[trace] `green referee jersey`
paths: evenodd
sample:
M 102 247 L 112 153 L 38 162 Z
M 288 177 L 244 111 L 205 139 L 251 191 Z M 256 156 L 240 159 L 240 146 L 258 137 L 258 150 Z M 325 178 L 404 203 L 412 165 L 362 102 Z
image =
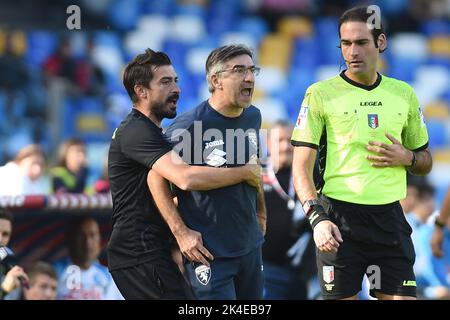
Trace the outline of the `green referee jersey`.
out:
M 297 146 L 307 146 L 320 150 L 321 165 L 320 169 L 324 183 L 322 192 L 331 198 L 352 203 L 376 205 L 391 203 L 406 197 L 406 168 L 401 166 L 380 168 L 372 167 L 367 157 L 371 153 L 365 148 L 369 141 L 378 141 L 391 144 L 385 135 L 386 131 L 402 143 L 406 149 L 418 151 L 428 147 L 428 136 L 421 109 L 412 88 L 404 82 L 378 74 L 377 82 L 370 86 L 361 85 L 351 80 L 342 72 L 339 76 L 312 84 L 306 92 L 292 137 L 292 145 Z

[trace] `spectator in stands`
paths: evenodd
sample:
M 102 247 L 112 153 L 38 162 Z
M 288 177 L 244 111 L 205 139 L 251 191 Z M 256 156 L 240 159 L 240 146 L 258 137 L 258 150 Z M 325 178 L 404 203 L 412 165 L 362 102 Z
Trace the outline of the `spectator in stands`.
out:
M 82 59 L 77 63 L 75 79 L 77 85 L 81 92 L 87 95 L 91 95 L 102 96 L 105 92 L 105 76 L 102 70 L 95 62 L 93 58 L 93 54 L 94 46 L 93 41 L 90 39 L 87 44 L 86 49 L 86 58 Z
M 77 64 L 72 54 L 72 49 L 70 41 L 67 37 L 61 40 L 56 52 L 52 55 L 44 62 L 43 67 L 44 74 L 49 78 L 56 77 L 64 79 L 68 81 L 69 83 L 74 84 L 76 83 L 76 70 Z
M 48 178 L 44 177 L 45 167 L 45 156 L 40 146 L 35 144 L 31 144 L 21 149 L 16 156 L 14 160 L 1 167 L 0 168 L 0 196 L 7 195 L 11 196 L 22 195 L 29 195 L 36 194 L 45 195 L 49 193 L 49 185 Z
M 408 173 L 407 176 L 407 194 L 405 199 L 400 200 L 400 203 L 402 207 L 404 213 L 407 214 L 411 213 L 417 203 L 417 201 L 419 193 L 419 185 L 423 184 L 425 179 L 423 176 L 414 176 Z
M 20 287 L 21 283 L 20 278 L 28 282 L 28 276 L 20 266 L 15 266 L 11 268 L 7 265 L 0 263 L 0 300 L 4 298 L 4 296 L 8 294 L 17 288 Z M 0 247 L 4 247 L 7 246 L 10 240 L 12 232 L 12 225 L 13 217 L 11 213 L 5 209 L 0 208 Z
M 101 236 L 98 223 L 95 219 L 85 216 L 74 220 L 70 225 L 67 236 L 68 248 L 69 257 L 58 262 L 54 265 L 58 275 L 58 298 L 65 300 L 116 300 L 123 299 L 106 267 L 100 264 L 98 257 L 101 251 Z
M 108 171 L 108 166 L 106 161 L 105 163 L 102 175 L 99 180 L 97 180 L 94 184 L 94 192 L 97 194 L 101 194 L 110 193 L 110 187 Z
M 51 170 L 51 178 L 52 188 L 55 193 L 82 193 L 87 191 L 86 185 L 88 173 L 87 165 L 86 150 L 84 142 L 78 139 L 71 138 L 67 140 L 59 147 L 58 166 Z
M 29 288 L 18 288 L 10 293 L 5 298 L 5 300 L 56 300 L 57 294 L 57 276 L 55 270 L 50 264 L 40 261 L 25 269 L 30 279 Z
M 312 237 L 312 230 L 301 209 L 301 205 L 296 205 L 296 198 L 292 178 L 292 167 L 293 147 L 289 141 L 292 134 L 292 127 L 289 123 L 280 121 L 274 125 L 269 136 L 268 147 L 271 159 L 264 173 L 264 190 L 267 212 L 267 231 L 263 248 L 263 260 L 265 276 L 264 299 L 308 299 L 307 289 L 308 281 L 316 273 L 314 243 Z
M 431 249 L 429 245 L 432 232 L 432 226 L 430 222 L 430 217 L 433 213 L 434 209 L 434 188 L 427 183 L 418 186 L 419 194 L 416 206 L 411 214 L 407 215 L 407 219 L 413 229 L 412 238 L 416 254 L 416 260 L 414 266 L 414 271 L 416 275 L 418 294 L 422 299 L 450 299 L 450 290 L 447 278 L 448 269 L 446 269 L 444 261 L 433 258 Z

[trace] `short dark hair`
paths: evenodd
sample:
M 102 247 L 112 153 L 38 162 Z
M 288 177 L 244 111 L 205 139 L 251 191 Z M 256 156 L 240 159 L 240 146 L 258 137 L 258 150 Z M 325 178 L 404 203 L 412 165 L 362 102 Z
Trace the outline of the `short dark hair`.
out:
M 223 68 L 223 64 L 229 60 L 237 56 L 242 55 L 249 55 L 253 60 L 253 55 L 251 50 L 247 46 L 240 44 L 236 45 L 227 45 L 214 49 L 209 55 L 206 62 L 206 75 L 208 84 L 208 88 L 209 92 L 215 91 L 210 82 L 211 76 L 219 71 L 218 68 Z
M 128 94 L 133 102 L 137 102 L 138 98 L 134 91 L 134 85 L 141 85 L 147 87 L 154 76 L 152 66 L 172 65 L 170 58 L 165 53 L 161 52 L 156 52 L 150 49 L 146 49 L 145 53 L 137 55 L 125 68 L 123 78 L 123 84 Z
M 339 38 L 341 38 L 341 31 L 340 29 L 343 23 L 348 22 L 362 22 L 367 23 L 370 18 L 373 14 L 369 13 L 368 7 L 364 6 L 362 7 L 356 7 L 349 9 L 343 13 L 339 19 L 339 24 L 338 28 Z M 373 28 L 370 30 L 374 40 L 375 47 L 378 48 L 378 44 L 377 42 L 378 38 L 381 34 L 385 34 L 385 31 L 383 25 L 380 20 L 380 28 Z
M 13 216 L 11 212 L 7 209 L 5 208 L 1 208 L 0 206 L 0 219 L 2 219 L 10 221 L 12 225 L 13 220 Z
M 31 283 L 33 283 L 34 282 L 37 275 L 44 274 L 48 276 L 53 279 L 58 280 L 57 274 L 53 266 L 48 263 L 41 261 L 40 261 L 28 266 L 28 267 L 24 269 L 29 277 Z

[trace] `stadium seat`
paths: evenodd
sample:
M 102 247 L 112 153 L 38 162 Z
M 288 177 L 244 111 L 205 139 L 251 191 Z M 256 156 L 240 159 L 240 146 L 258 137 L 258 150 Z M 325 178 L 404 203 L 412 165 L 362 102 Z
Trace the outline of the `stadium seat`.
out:
M 442 57 L 448 59 L 450 62 L 450 34 L 446 36 L 439 36 L 431 37 L 428 42 L 428 44 L 429 54 L 434 57 Z
M 445 36 L 450 34 L 450 24 L 448 21 L 442 20 L 426 20 L 422 22 L 422 33 L 426 35 L 427 36 L 438 36 L 440 35 Z
M 282 70 L 287 70 L 290 63 L 290 59 L 292 48 L 292 40 L 287 36 L 276 33 L 274 34 L 269 34 L 265 36 L 261 44 L 260 54 L 259 59 L 261 66 L 266 67 L 274 67 L 278 68 Z
M 316 20 L 314 25 L 315 35 L 316 42 L 319 38 L 318 44 L 321 64 L 335 64 L 337 65 L 343 61 L 341 57 L 341 53 L 339 48 L 337 48 L 339 44 L 338 29 L 338 22 L 336 18 L 322 18 Z
M 281 19 L 278 23 L 277 29 L 280 33 L 288 36 L 292 38 L 310 37 L 313 31 L 313 26 L 310 19 L 304 17 L 296 16 L 289 16 Z
M 256 86 L 265 92 L 269 94 L 273 94 L 277 93 L 281 91 L 287 87 L 286 74 L 282 69 L 275 67 L 271 67 L 267 66 L 262 68 L 257 80 Z
M 189 49 L 186 55 L 186 66 L 188 71 L 195 74 L 205 75 L 205 63 L 209 54 L 214 48 L 207 48 L 205 47 L 201 48 L 195 47 L 190 49 Z
M 267 24 L 265 20 L 259 17 L 246 17 L 241 19 L 240 19 L 235 30 L 236 31 L 240 31 L 245 32 L 251 34 L 257 43 L 259 43 L 267 32 L 268 32 L 268 28 Z
M 109 14 L 109 20 L 113 27 L 119 30 L 124 31 L 128 31 L 134 28 L 139 16 L 141 8 L 140 7 L 140 0 L 113 0 L 112 5 L 111 3 Z
M 124 50 L 128 56 L 133 57 L 145 51 L 145 49 L 150 48 L 155 51 L 162 51 L 162 43 L 163 39 L 157 37 L 153 37 L 146 31 L 137 30 L 128 33 L 125 35 L 124 44 Z
M 392 54 L 400 59 L 405 58 L 409 60 L 415 60 L 421 62 L 425 61 L 427 57 L 428 53 L 427 46 L 427 40 L 425 36 L 415 33 L 398 33 L 391 38 L 389 42 L 389 48 Z
M 445 120 L 450 121 L 450 111 L 448 105 L 447 105 L 443 102 L 433 102 L 435 103 L 430 103 L 424 106 L 424 115 L 427 120 L 430 119 L 428 120 L 434 119 L 443 121 Z
M 330 64 L 332 65 L 322 65 L 317 68 L 315 74 L 315 81 L 319 81 L 323 80 L 328 79 L 337 75 L 340 71 L 340 70 L 339 66 L 335 64 Z M 344 68 L 345 70 L 345 66 L 344 64 Z
M 427 120 L 426 123 L 428 132 L 429 140 L 429 144 L 431 149 L 440 148 L 446 146 L 448 146 L 448 142 L 446 138 L 446 129 L 445 122 L 437 120 Z
M 193 44 L 197 42 L 200 42 L 203 37 L 206 36 L 206 29 L 203 21 L 200 17 L 185 15 L 179 15 L 173 17 L 171 22 L 171 26 L 169 36 L 172 39 L 182 42 Z
M 267 97 L 265 98 L 253 101 L 253 104 L 258 107 L 261 112 L 262 118 L 262 122 L 264 123 L 264 127 L 270 127 L 274 123 L 279 120 L 288 120 L 289 118 L 286 109 L 282 100 Z
M 259 47 L 259 43 L 253 38 L 251 34 L 244 32 L 229 32 L 222 34 L 219 44 L 220 46 L 232 44 L 244 44 L 253 50 L 255 56 L 258 56 Z
M 206 8 L 203 6 L 199 4 L 195 3 L 181 3 L 176 6 L 176 15 L 184 15 L 197 17 L 203 20 L 205 20 L 206 16 Z
M 57 35 L 53 32 L 49 31 L 31 31 L 27 33 L 27 51 L 25 56 L 27 62 L 31 65 L 41 66 L 46 59 L 54 52 L 58 44 L 58 39 Z
M 159 39 L 165 39 L 167 36 L 171 27 L 170 24 L 170 19 L 163 15 L 159 14 L 154 14 L 150 15 L 141 15 L 137 25 L 137 29 L 143 32 L 147 32 L 151 37 L 155 37 Z
M 441 66 L 428 65 L 424 65 L 417 68 L 415 78 L 415 82 L 413 87 L 417 90 L 416 92 L 422 104 L 426 104 L 434 101 L 444 94 L 448 90 L 450 81 L 450 72 L 447 67 Z
M 302 38 L 294 40 L 293 51 L 291 59 L 291 68 L 315 68 L 319 64 L 320 54 L 318 48 L 317 42 L 314 38 L 310 37 L 311 38 Z
M 166 0 L 162 1 L 160 0 L 143 0 L 142 8 L 142 12 L 145 14 L 158 14 L 166 16 L 170 16 L 171 15 L 175 12 L 177 5 L 177 0 Z
M 410 58 L 405 56 L 403 57 L 387 54 L 386 57 L 388 57 L 388 67 L 386 71 L 386 75 L 410 83 L 415 79 L 416 71 L 421 64 L 419 60 Z
M 123 58 L 121 53 L 120 48 L 114 47 L 96 46 L 93 50 L 93 59 L 96 64 L 105 72 L 118 73 L 121 69 L 123 65 Z

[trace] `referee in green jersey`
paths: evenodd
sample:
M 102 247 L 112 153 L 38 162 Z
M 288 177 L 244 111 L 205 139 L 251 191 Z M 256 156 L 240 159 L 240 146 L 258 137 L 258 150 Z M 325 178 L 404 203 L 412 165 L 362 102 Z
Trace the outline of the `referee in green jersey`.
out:
M 349 9 L 341 17 L 339 23 L 340 47 L 347 69 L 333 78 L 315 83 L 307 89 L 292 137 L 294 148 L 293 172 L 295 188 L 304 210 L 313 228 L 317 254 L 317 264 L 322 293 L 325 299 L 356 299 L 364 274 L 367 274 L 371 287 L 371 295 L 380 299 L 416 299 L 416 285 L 413 267 L 415 256 L 414 248 L 410 237 L 411 229 L 405 219 L 399 201 L 406 197 L 406 171 L 418 175 L 426 175 L 432 168 L 432 159 L 428 149 L 428 136 L 420 106 L 412 88 L 404 82 L 378 74 L 377 67 L 379 57 L 388 45 L 379 16 L 374 16 L 366 7 Z M 318 186 L 313 184 L 313 170 L 318 151 L 321 177 Z

